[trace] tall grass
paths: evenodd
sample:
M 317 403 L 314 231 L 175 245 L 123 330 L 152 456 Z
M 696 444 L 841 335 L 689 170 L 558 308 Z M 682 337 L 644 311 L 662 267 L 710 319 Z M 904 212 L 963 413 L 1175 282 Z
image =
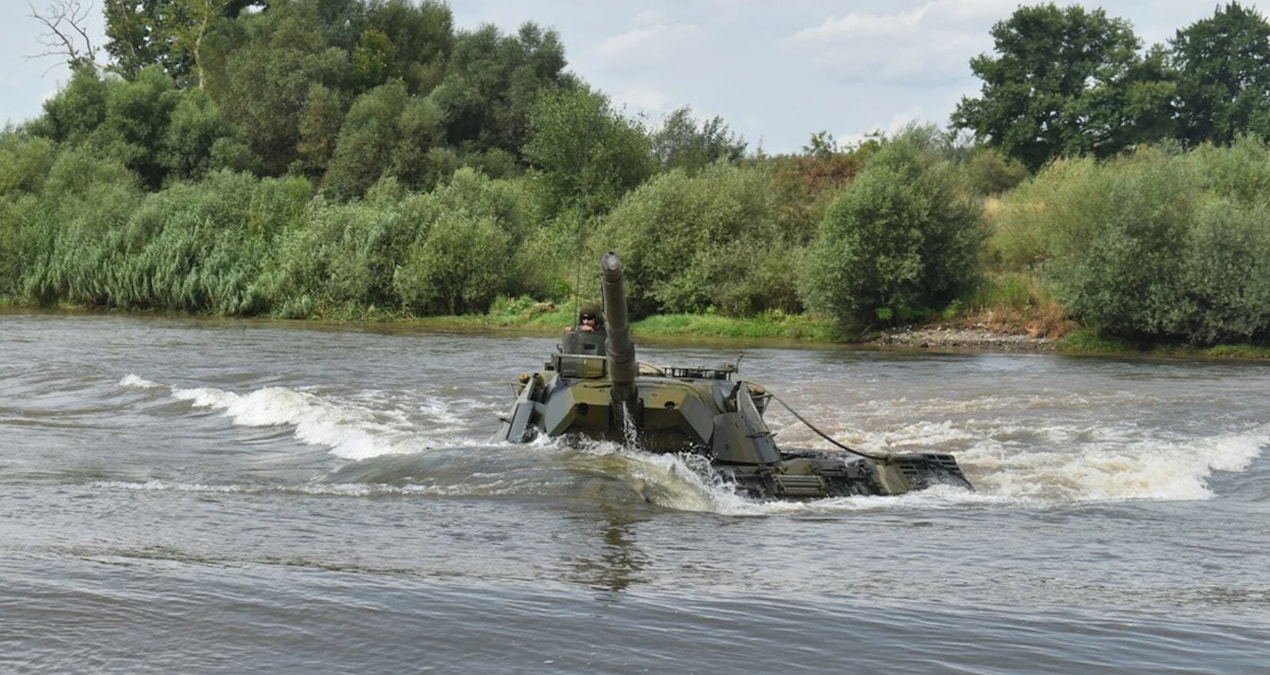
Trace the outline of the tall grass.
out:
M 1010 332 L 1024 331 L 1034 336 L 1059 337 L 1072 328 L 1063 306 L 1052 292 L 1044 286 L 1036 276 L 1018 272 L 985 275 L 979 283 L 964 293 L 955 305 L 964 321 L 990 328 Z

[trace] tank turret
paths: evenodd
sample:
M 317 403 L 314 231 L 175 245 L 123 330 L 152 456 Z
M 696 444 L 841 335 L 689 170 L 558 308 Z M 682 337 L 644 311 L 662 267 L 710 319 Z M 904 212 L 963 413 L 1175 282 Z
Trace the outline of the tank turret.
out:
M 540 435 L 580 437 L 624 443 L 649 452 L 694 454 L 707 457 L 712 471 L 735 485 L 738 492 L 758 498 L 799 499 L 854 495 L 893 495 L 943 482 L 971 488 L 954 459 L 947 453 L 865 454 L 837 443 L 843 452 L 781 449 L 762 417 L 774 397 L 762 386 L 734 378 L 735 364 L 716 368 L 659 366 L 638 362 L 629 324 L 621 259 L 612 251 L 601 258 L 600 267 L 604 305 L 603 323 L 588 324 L 580 316 L 579 325 L 567 330 L 560 348 L 539 372 L 523 375 L 518 397 L 501 424 L 498 438 L 523 443 Z

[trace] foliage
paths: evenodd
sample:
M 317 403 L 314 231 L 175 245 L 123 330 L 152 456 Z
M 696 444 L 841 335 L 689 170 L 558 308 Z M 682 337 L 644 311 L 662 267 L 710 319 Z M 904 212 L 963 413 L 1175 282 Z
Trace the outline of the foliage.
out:
M 997 195 L 1013 189 L 1029 177 L 1027 166 L 991 147 L 981 147 L 974 152 L 966 166 L 967 177 L 971 185 L 977 192 L 987 195 Z
M 774 308 L 797 311 L 794 285 L 797 256 L 785 248 L 776 221 L 771 185 L 764 172 L 715 163 L 695 177 L 679 169 L 657 176 L 635 192 L 607 217 L 588 258 L 597 260 L 600 249 L 620 252 L 626 267 L 633 313 L 639 316 L 654 312 L 698 312 L 713 309 L 735 317 Z
M 991 31 L 997 56 L 981 55 L 971 60 L 971 70 L 984 82 L 980 98 L 962 98 L 952 117 L 954 127 L 972 130 L 979 139 L 1024 163 L 1033 172 L 1055 157 L 1089 154 L 1109 158 L 1134 143 L 1159 139 L 1159 121 L 1149 116 L 1169 103 L 1173 89 L 1160 81 L 1162 55 L 1147 60 L 1137 55 L 1139 41 L 1126 21 L 1109 18 L 1103 10 L 1088 11 L 1077 4 L 1062 8 L 1053 4 L 1019 7 L 1008 20 L 996 23 Z
M 1187 154 L 1147 149 L 1102 165 L 1087 159 L 1053 166 L 1004 201 L 989 249 L 997 252 L 1001 269 L 1038 272 L 1052 285 L 1072 316 L 1107 334 L 1139 341 L 1182 340 L 1197 344 L 1260 339 L 1270 327 L 1270 235 L 1264 227 L 1270 207 L 1260 187 L 1270 176 L 1270 152 L 1258 141 L 1243 139 L 1232 148 L 1207 148 Z
M 335 195 L 346 197 L 361 196 L 382 177 L 391 164 L 393 151 L 400 138 L 399 120 L 406 106 L 407 96 L 403 81 L 395 81 L 372 90 L 360 96 L 350 109 L 343 123 L 325 181 Z
M 106 114 L 101 126 L 93 132 L 91 141 L 107 154 L 123 158 L 127 166 L 142 178 L 144 183 L 154 189 L 162 184 L 166 174 L 162 164 L 163 142 L 166 138 L 170 119 L 181 98 L 170 78 L 156 67 L 144 69 L 134 80 L 108 83 L 105 105 Z
M 912 319 L 953 299 L 959 290 L 973 279 L 982 238 L 980 207 L 969 194 L 958 168 L 936 154 L 933 129 L 912 128 L 886 143 L 870 158 L 866 168 L 841 194 L 829 209 L 807 263 L 803 291 L 809 308 L 844 324 L 865 325 Z
M 24 194 L 39 193 L 55 160 L 55 144 L 46 138 L 15 133 L 0 134 L 0 200 Z
M 990 235 L 986 245 L 987 267 L 996 272 L 1038 273 L 1054 258 L 1080 258 L 1084 244 L 1092 238 L 1112 207 L 1103 172 L 1097 162 L 1087 157 L 1055 162 L 1044 169 L 1032 180 L 1024 183 L 1001 199 L 1000 203 L 988 219 Z
M 498 148 L 518 156 L 528 140 L 535 103 L 541 91 L 556 91 L 565 84 L 563 46 L 554 30 L 544 31 L 533 23 L 525 23 L 516 36 L 502 36 L 494 25 L 486 25 L 473 32 L 461 31 L 456 37 L 447 75 L 432 95 L 445 120 L 446 137 L 465 150 L 483 152 Z
M 504 182 L 490 180 L 469 168 L 456 173 L 451 183 L 424 198 L 418 214 L 422 221 L 414 240 L 405 250 L 404 258 L 393 275 L 392 285 L 407 309 L 422 314 L 455 314 L 487 310 L 496 297 L 520 292 L 517 282 L 518 272 L 530 262 L 518 258 L 514 253 L 525 236 L 520 195 L 515 187 Z
M 55 142 L 76 145 L 84 143 L 92 133 L 98 129 L 105 119 L 106 109 L 107 84 L 92 66 L 82 65 L 73 69 L 70 81 L 58 94 L 43 103 L 44 115 L 29 126 L 31 134 L 47 137 Z
M 1223 7 L 1219 5 L 1211 18 L 1201 20 L 1178 32 L 1171 41 L 1173 65 L 1178 72 L 1177 98 L 1182 140 L 1191 148 L 1203 143 L 1230 144 L 1239 134 L 1250 133 L 1264 139 L 1270 139 L 1270 52 L 1270 23 L 1255 10 L 1231 1 Z
M 1095 355 L 1100 354 L 1119 354 L 1135 350 L 1135 346 L 1121 339 L 1104 335 L 1093 329 L 1081 329 L 1063 336 L 1058 343 L 1062 350 L 1067 353 Z
M 389 64 L 389 76 L 381 84 L 392 78 L 402 78 L 411 94 L 426 95 L 438 84 L 455 43 L 452 12 L 446 3 L 433 0 L 426 0 L 416 3 L 409 0 L 389 0 L 370 4 L 367 15 L 367 30 L 388 40 L 379 48 L 384 54 L 395 56 L 395 63 Z
M 995 52 L 971 63 L 984 85 L 980 98 L 962 100 L 953 124 L 974 131 L 983 146 L 949 148 L 943 134 L 921 127 L 847 148 L 819 131 L 800 155 L 751 157 L 721 119 L 696 120 L 685 105 L 650 130 L 614 110 L 608 98 L 567 73 L 560 37 L 531 23 L 506 36 L 492 26 L 456 32 L 450 6 L 437 0 L 106 0 L 111 65 L 105 72 L 77 59 L 70 82 L 24 128 L 0 131 L 0 295 L 21 302 L 254 315 L 351 317 L 482 312 L 497 304 L 506 321 L 562 322 L 536 298 L 596 297 L 595 255 L 610 248 L 624 255 L 635 313 L 676 311 L 666 330 L 791 335 L 919 318 L 939 312 L 1056 335 L 1069 329 L 1068 315 L 1094 326 L 1093 337 L 1206 344 L 1265 340 L 1270 334 L 1270 118 L 1263 64 L 1270 59 L 1270 29 L 1260 14 L 1231 2 L 1143 55 L 1127 23 L 1077 6 L 1023 6 L 993 28 Z M 975 195 L 987 195 L 986 225 Z
M 1183 259 L 1181 274 L 1186 296 L 1183 306 L 1190 315 L 1168 332 L 1181 335 L 1193 343 L 1206 344 L 1252 339 L 1265 333 L 1270 326 L 1270 234 L 1264 223 L 1270 222 L 1270 210 L 1260 203 L 1250 208 L 1228 200 L 1212 199 L 1202 203 L 1186 240 L 1187 255 Z
M 662 170 L 681 168 L 692 174 L 717 161 L 738 163 L 745 153 L 746 143 L 732 135 L 723 119 L 717 116 L 699 125 L 693 117 L 690 107 L 685 106 L 670 113 L 663 119 L 651 136 L 651 151 Z
M 41 194 L 47 176 L 55 161 L 54 144 L 46 138 L 25 136 L 17 133 L 0 133 L 0 297 L 13 298 L 20 296 L 23 276 L 27 268 L 37 255 L 29 243 L 33 233 L 29 224 L 40 207 L 37 195 Z
M 593 215 L 606 213 L 615 206 L 624 194 L 638 186 L 652 174 L 652 165 L 648 139 L 640 128 L 613 112 L 606 97 L 583 88 L 546 93 L 539 99 L 530 116 L 531 132 L 523 153 L 537 170 L 534 178 L 547 213 L 560 213 L 571 208 L 578 209 L 583 220 L 590 220 Z
M 157 164 L 165 171 L 154 178 L 162 178 L 161 182 L 174 178 L 179 180 L 198 179 L 217 169 L 228 169 L 232 171 L 252 171 L 255 167 L 255 160 L 242 133 L 225 118 L 219 106 L 202 91 L 195 89 L 182 92 L 172 109 L 156 157 Z
M 236 16 L 247 6 L 268 4 L 263 0 L 104 0 L 103 11 L 106 22 L 106 51 L 114 58 L 114 69 L 129 79 L 150 65 L 159 65 L 167 75 L 179 80 L 192 76 L 196 82 L 201 80 L 202 49 L 209 34 L 219 19 Z
M 119 160 L 98 157 L 88 147 L 62 152 L 51 167 L 39 199 L 39 207 L 28 214 L 26 250 L 33 256 L 24 264 L 22 295 L 40 304 L 49 304 L 60 301 L 92 306 L 101 306 L 110 304 L 109 274 L 115 260 L 112 241 L 142 198 L 135 176 Z
M 839 149 L 826 132 L 821 132 L 813 137 L 804 154 L 776 157 L 765 162 L 775 193 L 779 221 L 789 247 L 806 248 L 816 237 L 818 228 L 829 206 L 840 190 L 861 171 L 867 159 L 881 144 L 876 137 L 851 150 Z
M 198 183 L 177 183 L 165 191 L 148 195 L 130 217 L 116 239 L 118 262 L 110 276 L 110 305 L 133 309 L 159 308 L 222 314 L 254 314 L 265 308 L 266 299 L 257 283 L 261 263 L 267 259 L 265 242 L 261 236 L 252 237 L 245 227 L 257 180 L 250 175 L 221 171 Z
M 214 99 L 222 103 L 226 116 L 244 132 L 253 153 L 260 158 L 260 169 L 265 175 L 276 176 L 285 173 L 299 156 L 301 122 L 305 119 L 309 93 L 315 84 L 338 90 L 349 75 L 349 57 L 347 52 L 326 45 L 321 25 L 315 18 L 316 9 L 306 2 L 277 4 L 246 22 L 241 33 L 223 37 L 217 68 L 209 68 L 207 89 Z

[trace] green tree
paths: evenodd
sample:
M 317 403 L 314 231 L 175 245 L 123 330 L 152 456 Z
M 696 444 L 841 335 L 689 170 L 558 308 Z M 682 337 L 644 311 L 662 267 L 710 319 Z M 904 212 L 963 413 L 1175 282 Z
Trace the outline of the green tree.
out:
M 613 208 L 624 194 L 643 183 L 652 173 L 652 160 L 648 138 L 641 128 L 614 112 L 605 96 L 585 89 L 545 93 L 531 113 L 531 136 L 523 152 L 537 170 L 535 175 L 548 214 L 555 216 L 573 208 L 585 220 L 596 214 L 605 213 Z
M 1270 23 L 1257 11 L 1233 2 L 1215 10 L 1214 15 L 1179 31 L 1171 41 L 1173 64 L 1179 74 L 1177 94 L 1183 141 L 1192 148 L 1206 142 L 1228 145 L 1241 133 L 1251 133 L 1263 138 L 1270 138 Z
M 591 251 L 592 260 L 602 250 L 620 251 L 628 273 L 628 293 L 634 313 L 719 311 L 734 316 L 746 316 L 769 309 L 796 310 L 796 257 L 786 245 L 778 221 L 772 185 L 764 170 L 717 163 L 692 176 L 682 168 L 659 174 L 630 194 L 604 220 Z
M 993 148 L 981 147 L 974 152 L 967 163 L 966 170 L 971 183 L 976 190 L 985 195 L 996 195 L 1013 189 L 1028 177 L 1027 168 L 1017 161 L 1005 156 Z
M 131 78 L 148 66 L 157 65 L 180 83 L 190 76 L 200 89 L 204 84 L 203 61 L 205 45 L 219 19 L 237 17 L 244 7 L 266 5 L 265 0 L 103 0 L 103 14 L 105 19 L 106 51 L 114 58 L 112 68 L 127 78 Z
M 297 148 L 298 159 L 302 162 L 305 171 L 309 176 L 320 177 L 325 175 L 335 151 L 341 127 L 343 123 L 346 111 L 338 91 L 319 83 L 312 83 L 309 89 L 300 119 L 300 139 Z
M 808 261 L 803 287 L 808 306 L 814 311 L 832 317 L 849 326 L 913 319 L 952 300 L 958 291 L 974 278 L 983 236 L 981 206 L 967 188 L 957 166 L 937 154 L 934 129 L 910 129 L 886 143 L 872 155 L 863 172 L 848 185 L 828 211 Z
M 518 255 L 526 234 L 523 201 L 519 190 L 507 181 L 492 180 L 469 167 L 456 172 L 448 184 L 421 198 L 413 220 L 419 224 L 416 237 L 405 252 L 405 258 L 393 275 L 393 287 L 407 309 L 420 314 L 455 314 L 487 310 L 499 294 L 515 294 L 524 290 L 517 282 L 534 262 Z
M 107 83 L 92 65 L 84 65 L 73 68 L 70 82 L 55 96 L 43 103 L 44 114 L 29 126 L 31 133 L 49 138 L 58 143 L 82 143 L 101 126 L 106 116 Z
M 56 147 L 50 139 L 6 130 L 0 133 L 0 297 L 16 298 L 21 295 L 21 282 L 27 268 L 38 259 L 38 254 L 30 248 L 31 228 L 28 224 L 41 207 L 40 195 L 45 181 L 56 158 Z
M 459 33 L 450 59 L 448 75 L 432 94 L 446 121 L 446 136 L 451 143 L 471 152 L 484 152 L 497 147 L 518 157 L 529 135 L 531 112 L 541 90 L 553 91 L 566 84 L 564 49 L 555 31 L 544 31 L 533 23 L 525 23 L 516 36 L 503 36 L 494 25 L 486 25 L 475 31 Z
M 269 11 L 254 15 L 244 25 L 245 35 L 222 46 L 225 50 L 223 70 L 209 71 L 208 92 L 221 104 L 227 116 L 246 133 L 252 150 L 260 159 L 262 172 L 267 175 L 282 175 L 300 157 L 301 127 L 310 108 L 308 96 L 316 83 L 338 91 L 349 74 L 349 52 L 328 45 L 315 7 L 308 2 L 271 4 Z
M 1264 204 L 1242 204 L 1233 200 L 1211 199 L 1202 202 L 1186 243 L 1187 253 L 1182 265 L 1182 277 L 1186 292 L 1183 306 L 1190 311 L 1180 324 L 1169 326 L 1170 332 L 1180 334 L 1193 343 L 1208 344 L 1256 340 L 1270 332 L 1270 229 L 1265 227 L 1270 211 Z
M 1092 213 L 1088 229 L 1071 231 L 1061 253 L 1048 267 L 1072 316 L 1109 333 L 1130 336 L 1164 336 L 1176 332 L 1188 316 L 1183 269 L 1190 224 L 1194 221 L 1201 195 L 1198 182 L 1188 165 L 1161 157 L 1158 152 L 1146 152 L 1120 160 L 1102 169 L 1096 189 L 1106 196 L 1092 200 L 1109 208 Z
M 394 75 L 405 80 L 409 93 L 417 95 L 426 95 L 441 82 L 455 42 L 452 12 L 447 4 L 433 0 L 425 0 L 416 7 L 413 0 L 388 0 L 371 4 L 367 16 L 368 27 L 386 36 L 393 47 L 394 62 Z
M 164 165 L 164 145 L 173 113 L 181 99 L 181 93 L 177 91 L 171 78 L 156 65 L 145 69 L 130 81 L 114 81 L 109 83 L 106 102 L 106 116 L 92 141 L 108 155 L 123 158 L 127 166 L 139 175 L 148 187 L 155 190 L 162 185 L 168 173 Z
M 160 145 L 158 162 L 165 169 L 167 176 L 182 179 L 199 179 L 215 169 L 250 170 L 255 169 L 255 161 L 248 148 L 244 134 L 227 120 L 218 105 L 199 88 L 180 92 L 179 98 L 172 111 Z
M 652 151 L 662 170 L 682 168 L 691 173 L 699 172 L 707 165 L 720 160 L 736 163 L 745 155 L 746 143 L 732 134 L 722 119 L 717 116 L 699 125 L 692 115 L 691 108 L 686 106 L 669 113 L 661 122 L 651 136 Z
M 406 106 L 407 96 L 403 82 L 398 80 L 370 91 L 360 97 L 350 109 L 342 127 L 326 179 L 328 184 L 335 193 L 347 197 L 360 196 L 382 177 L 391 165 L 393 152 L 400 139 L 399 119 Z
M 362 33 L 360 44 L 352 52 L 352 77 L 358 89 L 368 89 L 385 84 L 392 78 L 398 76 L 396 53 L 396 49 L 387 35 L 378 29 L 369 28 Z
M 1105 162 L 1087 158 L 1050 164 L 1034 179 L 1003 198 L 991 247 L 1005 270 L 1035 273 L 1060 299 L 1069 315 L 1103 332 L 1146 342 L 1183 340 L 1198 344 L 1259 339 L 1270 329 L 1270 231 L 1264 227 L 1270 203 L 1265 196 L 1270 180 L 1270 152 L 1262 140 L 1242 136 L 1231 148 L 1206 145 L 1187 153 L 1157 147 L 1143 148 Z
M 1151 63 L 1136 54 L 1141 43 L 1125 20 L 1109 18 L 1102 9 L 1089 11 L 1076 4 L 1063 8 L 1052 4 L 1020 7 L 1008 20 L 997 23 L 991 31 L 997 56 L 981 55 L 971 60 L 971 71 L 984 82 L 979 99 L 963 97 L 952 114 L 953 127 L 971 130 L 981 141 L 1024 163 L 1033 172 L 1055 157 L 1087 154 L 1105 158 L 1160 132 L 1158 118 L 1139 119 L 1134 113 L 1157 111 L 1167 106 L 1173 89 L 1153 78 L 1160 77 L 1159 56 Z
M 436 186 L 443 178 L 448 178 L 456 167 L 448 161 L 436 162 L 436 153 L 445 149 L 444 124 L 441 113 L 429 98 L 412 97 L 407 100 L 398 123 L 398 140 L 392 155 L 391 172 L 406 186 L 414 189 L 429 190 Z

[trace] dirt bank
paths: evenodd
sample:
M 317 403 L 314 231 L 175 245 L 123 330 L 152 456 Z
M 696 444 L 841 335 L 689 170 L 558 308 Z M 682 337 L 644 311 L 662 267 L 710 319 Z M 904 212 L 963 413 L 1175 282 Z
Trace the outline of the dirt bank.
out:
M 1050 351 L 1054 349 L 1054 343 L 1043 337 L 1035 337 L 1026 333 L 1003 332 L 985 327 L 941 326 L 930 326 L 918 328 L 907 327 L 886 332 L 868 343 L 876 346 L 940 350 L 1026 351 Z

